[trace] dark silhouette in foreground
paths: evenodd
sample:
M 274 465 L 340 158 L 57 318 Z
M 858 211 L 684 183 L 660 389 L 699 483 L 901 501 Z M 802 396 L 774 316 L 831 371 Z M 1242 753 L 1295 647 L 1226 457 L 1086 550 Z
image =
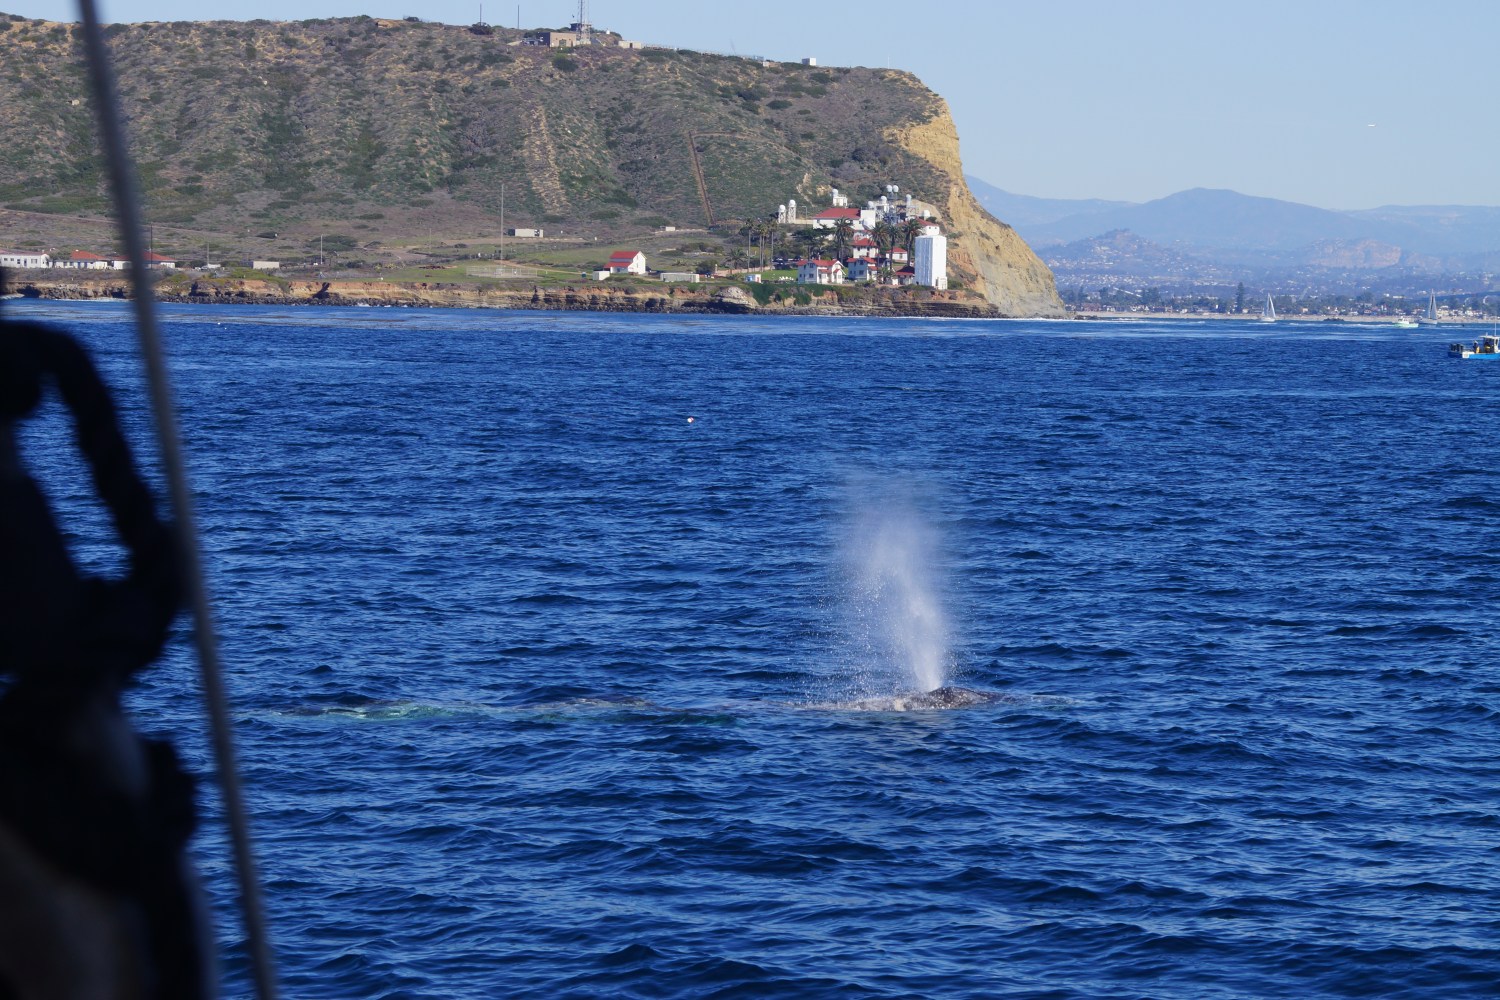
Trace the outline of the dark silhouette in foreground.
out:
M 179 570 L 172 533 L 159 517 L 119 427 L 110 395 L 83 348 L 69 336 L 38 325 L 0 322 L 0 779 L 0 998 L 200 997 L 213 995 L 206 918 L 184 848 L 195 826 L 191 784 L 169 743 L 143 739 L 132 730 L 119 701 L 126 684 L 161 653 L 180 602 Z M 49 388 L 58 394 L 73 419 L 76 442 L 128 559 L 124 577 L 108 579 L 82 575 L 74 564 L 48 502 L 24 463 L 15 432 L 19 423 L 34 413 Z

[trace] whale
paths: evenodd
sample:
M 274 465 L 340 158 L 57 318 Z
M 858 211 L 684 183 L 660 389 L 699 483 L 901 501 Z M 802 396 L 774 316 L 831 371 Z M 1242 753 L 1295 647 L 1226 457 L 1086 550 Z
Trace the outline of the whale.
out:
M 973 707 L 1007 701 L 1007 697 L 998 693 L 948 685 L 924 692 L 909 692 L 886 696 L 868 697 L 821 707 L 858 711 L 897 712 L 949 710 Z

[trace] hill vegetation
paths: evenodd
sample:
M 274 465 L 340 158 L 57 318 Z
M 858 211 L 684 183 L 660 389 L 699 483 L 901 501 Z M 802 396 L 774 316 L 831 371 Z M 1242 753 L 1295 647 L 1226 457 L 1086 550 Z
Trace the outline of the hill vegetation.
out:
M 503 198 L 505 224 L 560 229 L 606 240 L 664 225 L 732 229 L 744 221 L 765 218 L 791 197 L 803 206 L 824 205 L 833 186 L 860 203 L 894 183 L 945 210 L 956 191 L 971 202 L 959 168 L 910 147 L 901 136 L 947 118 L 946 104 L 910 74 L 886 69 L 820 68 L 657 48 L 589 47 L 563 51 L 526 43 L 521 31 L 362 17 L 294 22 L 167 22 L 107 27 L 149 216 L 155 222 L 222 234 L 276 233 L 279 240 L 340 236 L 353 246 L 409 238 L 438 229 L 479 239 L 499 235 Z M 109 211 L 75 26 L 0 16 L 0 206 L 21 211 L 93 216 Z M 997 301 L 1019 295 L 1046 311 L 1056 302 L 1049 275 L 1009 229 L 984 216 L 978 231 L 956 233 L 955 276 Z M 1027 286 L 1013 295 L 1001 288 L 1007 278 L 962 248 L 966 242 L 983 257 L 1003 245 Z

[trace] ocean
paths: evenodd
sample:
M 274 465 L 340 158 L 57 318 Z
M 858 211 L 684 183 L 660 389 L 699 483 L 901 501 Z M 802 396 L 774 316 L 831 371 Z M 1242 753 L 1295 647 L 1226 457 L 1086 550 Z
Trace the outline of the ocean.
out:
M 1444 333 L 1346 324 L 995 322 L 167 306 L 163 311 L 281 984 L 287 998 L 695 997 L 1214 998 L 1500 996 L 1500 641 L 1488 603 L 1500 586 L 1500 477 L 1487 443 L 1500 369 L 1446 358 Z M 155 474 L 130 310 L 116 303 L 7 303 L 6 313 L 72 329 L 92 347 Z M 111 573 L 119 562 L 55 408 L 28 427 L 24 443 L 86 565 Z M 174 739 L 197 774 L 212 773 L 188 636 L 130 694 L 139 728 Z M 217 915 L 226 997 L 251 992 L 218 803 L 206 780 L 195 852 Z

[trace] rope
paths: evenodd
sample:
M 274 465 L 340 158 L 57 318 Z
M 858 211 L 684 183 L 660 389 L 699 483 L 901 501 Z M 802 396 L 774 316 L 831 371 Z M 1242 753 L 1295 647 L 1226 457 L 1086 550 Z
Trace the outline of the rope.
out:
M 84 46 L 123 244 L 131 266 L 137 334 L 146 372 L 154 418 L 173 511 L 182 568 L 218 774 L 230 835 L 241 897 L 242 918 L 259 1000 L 275 1000 L 278 993 L 240 782 L 214 624 L 209 603 L 180 436 L 145 257 L 137 188 L 126 149 L 115 82 L 94 0 L 78 0 L 84 31 Z

